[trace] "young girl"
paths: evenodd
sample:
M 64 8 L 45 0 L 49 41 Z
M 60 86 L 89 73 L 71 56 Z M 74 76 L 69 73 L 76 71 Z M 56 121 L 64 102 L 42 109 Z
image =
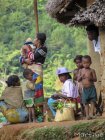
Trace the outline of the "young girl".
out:
M 78 88 L 78 90 L 80 97 L 81 111 L 84 116 L 85 114 L 84 107 L 82 103 L 82 82 L 80 81 L 79 83 L 77 79 L 78 79 L 79 71 L 83 68 L 82 59 L 83 56 L 81 55 L 77 55 L 74 59 L 74 63 L 76 64 L 77 68 L 74 70 L 73 75 L 73 80 L 76 84 Z M 78 109 L 78 104 L 77 106 L 77 111 Z
M 28 98 L 25 100 L 29 101 L 30 101 L 30 102 L 27 107 L 28 107 L 29 113 L 29 120 L 30 122 L 33 118 L 33 121 L 37 120 L 35 118 L 35 110 L 34 112 L 35 108 L 35 104 L 40 103 L 44 101 L 43 90 L 42 78 L 37 74 L 30 69 L 25 69 L 23 73 L 23 75 L 27 80 L 32 81 L 30 82 L 34 84 L 34 90 L 33 91 L 31 90 L 26 94 L 28 94 Z
M 83 90 L 82 96 L 82 100 L 85 106 L 86 116 L 87 120 L 88 119 L 94 118 L 93 114 L 94 116 L 94 112 L 95 104 L 97 98 L 96 89 L 94 85 L 94 81 L 95 82 L 97 81 L 97 79 L 96 75 L 95 70 L 90 68 L 91 62 L 92 64 L 91 57 L 88 55 L 84 55 L 86 56 L 83 56 L 82 60 L 83 66 L 83 70 L 82 68 L 80 72 L 79 73 L 78 79 L 79 83 L 80 81 L 82 82 Z M 89 115 L 89 113 L 89 104 L 91 104 L 91 110 Z
M 54 117 L 56 115 L 56 111 L 53 107 L 53 103 L 56 102 L 57 99 L 63 99 L 61 98 L 66 99 L 73 99 L 77 100 L 77 99 L 79 95 L 78 94 L 78 90 L 74 83 L 73 82 L 69 73 L 71 73 L 64 67 L 60 68 L 58 68 L 57 73 L 58 76 L 60 80 L 63 84 L 62 90 L 61 94 L 55 94 L 50 97 L 52 98 L 49 98 L 48 103 L 48 105 Z
M 73 75 L 74 73 L 73 78 L 74 79 L 72 80 L 77 81 L 77 77 L 78 77 L 79 70 L 83 68 L 82 61 L 82 57 L 84 56 L 80 55 L 77 55 L 74 59 L 74 63 L 76 64 L 77 68 L 75 69 Z

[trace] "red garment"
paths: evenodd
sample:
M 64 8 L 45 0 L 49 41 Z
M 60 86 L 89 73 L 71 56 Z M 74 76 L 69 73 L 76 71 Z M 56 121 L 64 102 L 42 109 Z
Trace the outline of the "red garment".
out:
M 35 94 L 35 98 L 39 98 L 39 97 L 43 96 L 43 89 L 36 91 Z

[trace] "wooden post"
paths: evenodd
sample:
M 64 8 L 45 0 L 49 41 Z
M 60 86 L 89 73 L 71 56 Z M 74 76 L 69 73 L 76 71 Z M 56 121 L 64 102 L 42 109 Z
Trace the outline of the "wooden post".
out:
M 87 43 L 88 52 L 91 57 L 92 60 L 92 64 L 91 66 L 94 70 L 95 69 L 97 77 L 97 82 L 95 84 L 97 91 L 98 95 L 100 93 L 101 81 L 101 70 L 100 66 L 101 68 L 100 61 L 100 54 L 94 51 L 93 43 L 91 40 L 90 42 L 88 38 L 88 45 Z M 95 0 L 87 0 L 87 6 L 91 5 Z
M 89 56 L 90 54 L 92 61 L 92 65 L 90 66 L 94 69 L 95 69 L 97 77 L 97 83 L 96 81 L 95 85 L 97 91 L 97 93 L 99 96 L 101 84 L 101 71 L 100 58 L 100 54 L 99 53 L 94 51 L 94 49 L 92 41 L 89 41 L 88 39 L 88 45 L 87 43 L 88 50 Z
M 104 101 L 105 99 L 105 27 L 101 28 L 100 29 L 100 37 L 101 51 L 100 59 L 101 65 L 101 75 L 102 73 L 101 82 L 101 89 L 103 97 Z
M 36 33 L 40 32 L 39 31 L 38 18 L 38 13 L 37 4 L 37 0 L 34 0 L 34 11 L 35 17 L 36 29 Z

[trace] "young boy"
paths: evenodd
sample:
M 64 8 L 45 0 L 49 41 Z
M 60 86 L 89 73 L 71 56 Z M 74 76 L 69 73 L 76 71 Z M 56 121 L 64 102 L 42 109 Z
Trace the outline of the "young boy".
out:
M 80 83 L 80 81 L 82 82 L 83 90 L 82 97 L 82 101 L 85 106 L 86 116 L 87 119 L 91 119 L 95 117 L 93 115 L 94 113 L 95 103 L 97 98 L 96 89 L 94 85 L 94 82 L 98 81 L 97 80 L 97 79 L 96 75 L 95 70 L 90 68 L 91 62 L 92 64 L 91 57 L 89 55 L 85 55 L 84 57 L 83 55 L 82 61 L 83 67 L 79 72 L 78 80 Z M 91 104 L 91 106 L 90 117 L 89 115 L 89 104 Z
M 35 111 L 34 104 L 36 104 L 44 101 L 43 90 L 42 78 L 37 74 L 35 73 L 30 69 L 25 69 L 23 73 L 23 75 L 27 80 L 31 81 L 34 85 L 34 95 L 33 93 L 29 92 L 30 95 L 28 96 L 31 103 L 30 106 L 28 103 L 28 107 L 27 105 L 29 112 L 29 120 L 30 122 L 33 118 L 33 121 L 35 121 L 35 113 L 34 109 Z M 32 95 L 32 93 L 33 94 L 33 98 Z

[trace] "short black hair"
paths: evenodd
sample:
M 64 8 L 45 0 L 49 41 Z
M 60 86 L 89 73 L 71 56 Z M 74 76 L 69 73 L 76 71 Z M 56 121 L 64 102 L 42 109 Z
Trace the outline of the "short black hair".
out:
M 78 60 L 82 61 L 82 57 L 84 56 L 81 55 L 76 55 L 76 57 L 74 58 L 74 62 L 75 64 L 77 59 Z
M 27 78 L 27 76 L 32 73 L 34 72 L 30 69 L 24 69 L 23 74 L 24 78 L 28 79 Z
M 44 33 L 37 33 L 36 38 L 37 36 L 38 40 L 40 40 L 41 45 L 45 45 L 44 44 L 46 40 L 46 34 Z
M 83 57 L 84 59 L 88 59 L 91 64 L 92 62 L 91 57 L 88 55 L 84 55 Z
M 8 87 L 15 86 L 20 86 L 20 80 L 18 76 L 16 75 L 12 75 L 10 76 L 9 76 L 6 82 Z
M 86 28 L 86 31 L 92 32 L 93 31 L 97 33 L 98 35 L 99 33 L 99 28 L 93 24 L 90 24 L 92 25 L 88 25 Z

